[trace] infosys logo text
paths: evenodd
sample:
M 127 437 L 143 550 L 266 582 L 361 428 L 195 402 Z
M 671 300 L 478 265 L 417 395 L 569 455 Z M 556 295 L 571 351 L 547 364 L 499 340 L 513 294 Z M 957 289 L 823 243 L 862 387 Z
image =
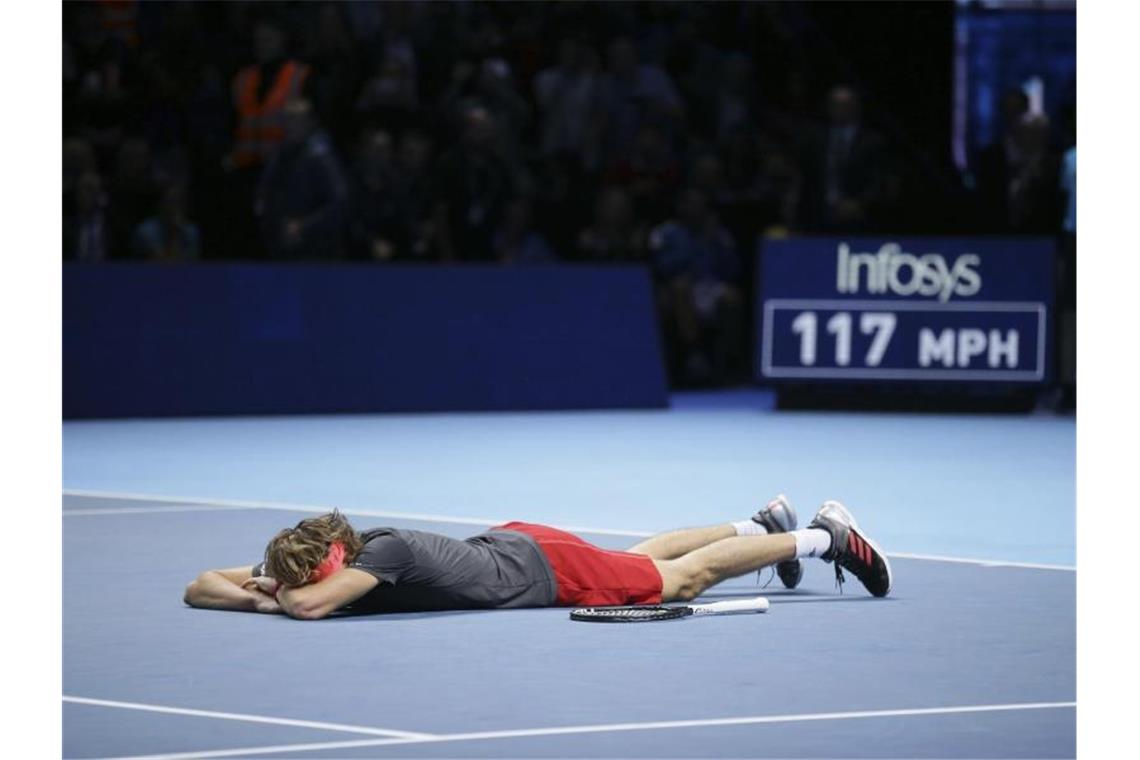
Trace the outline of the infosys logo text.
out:
M 852 252 L 847 243 L 838 243 L 836 280 L 838 293 L 858 294 L 864 287 L 869 294 L 891 293 L 901 296 L 920 295 L 930 297 L 937 296 L 941 302 L 946 302 L 953 296 L 968 297 L 979 293 L 982 282 L 978 269 L 981 260 L 977 254 L 968 253 L 960 254 L 951 266 L 942 254 L 928 253 L 920 255 L 904 252 L 898 243 L 889 242 L 882 245 L 877 252 Z

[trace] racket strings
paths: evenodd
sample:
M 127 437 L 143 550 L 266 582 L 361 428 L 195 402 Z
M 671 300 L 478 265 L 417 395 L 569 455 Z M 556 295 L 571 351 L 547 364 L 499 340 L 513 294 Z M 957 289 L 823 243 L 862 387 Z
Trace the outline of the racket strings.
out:
M 683 617 L 689 612 L 688 608 L 681 606 L 674 607 L 664 606 L 624 606 L 620 607 L 581 608 L 573 610 L 570 616 L 572 620 L 603 622 L 635 622 L 665 620 Z
M 646 617 L 651 617 L 656 615 L 663 614 L 663 608 L 655 608 L 637 609 L 626 609 L 614 610 L 596 609 L 590 614 L 602 616 L 629 617 L 631 618 Z

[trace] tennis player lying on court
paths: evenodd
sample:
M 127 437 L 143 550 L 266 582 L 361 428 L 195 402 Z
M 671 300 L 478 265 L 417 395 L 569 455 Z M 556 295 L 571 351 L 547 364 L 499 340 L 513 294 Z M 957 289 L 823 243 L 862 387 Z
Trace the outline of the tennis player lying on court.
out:
M 892 580 L 888 559 L 859 529 L 849 511 L 840 502 L 826 501 L 806 529 L 797 530 L 796 514 L 782 494 L 748 521 L 680 530 L 654 536 L 623 552 L 600 549 L 569 533 L 533 523 L 509 522 L 463 541 L 423 531 L 383 528 L 357 532 L 338 511 L 303 520 L 294 528 L 282 530 L 268 543 L 264 561 L 254 566 L 204 572 L 186 588 L 184 601 L 195 607 L 287 614 L 298 619 L 320 619 L 339 609 L 356 613 L 526 607 L 629 605 L 692 600 L 713 584 L 775 564 L 783 585 L 794 589 L 802 575 L 801 558 L 816 557 L 835 564 L 837 580 L 843 581 L 842 567 L 856 576 L 873 596 L 887 596 Z

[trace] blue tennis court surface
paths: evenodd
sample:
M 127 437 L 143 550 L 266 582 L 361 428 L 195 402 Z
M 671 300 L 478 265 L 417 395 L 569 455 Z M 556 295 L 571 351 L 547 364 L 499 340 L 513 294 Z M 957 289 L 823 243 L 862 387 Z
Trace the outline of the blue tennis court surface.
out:
M 684 397 L 667 412 L 173 420 L 65 424 L 64 569 L 64 755 L 71 758 L 112 757 L 1074 757 L 1075 747 L 1074 430 L 1072 420 L 1043 417 L 872 416 L 773 412 L 753 397 Z M 769 613 L 629 626 L 573 624 L 562 609 L 380 615 L 299 622 L 282 617 L 193 610 L 181 604 L 182 587 L 202 569 L 256 562 L 272 532 L 312 512 L 340 506 L 358 527 L 393 524 L 466 537 L 499 520 L 517 518 L 576 528 L 596 544 L 623 549 L 648 532 L 746 517 L 778 490 L 788 493 L 805 523 L 823 498 L 842 498 L 892 557 L 896 587 L 886 600 L 870 599 L 852 578 L 840 596 L 829 564 L 809 562 L 802 587 L 791 593 L 741 577 L 710 590 L 707 599 L 768 595 Z

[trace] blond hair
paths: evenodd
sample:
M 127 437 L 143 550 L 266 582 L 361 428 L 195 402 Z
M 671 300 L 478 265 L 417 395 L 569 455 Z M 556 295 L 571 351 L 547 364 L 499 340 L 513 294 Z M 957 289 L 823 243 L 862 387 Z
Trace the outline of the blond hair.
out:
M 357 533 L 338 510 L 333 512 L 300 521 L 294 528 L 286 528 L 275 535 L 268 544 L 265 555 L 265 574 L 288 586 L 299 586 L 309 582 L 311 574 L 326 557 L 333 542 L 340 542 L 344 546 L 346 564 L 352 561 L 363 547 L 363 543 Z

